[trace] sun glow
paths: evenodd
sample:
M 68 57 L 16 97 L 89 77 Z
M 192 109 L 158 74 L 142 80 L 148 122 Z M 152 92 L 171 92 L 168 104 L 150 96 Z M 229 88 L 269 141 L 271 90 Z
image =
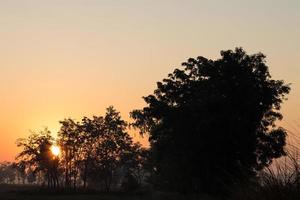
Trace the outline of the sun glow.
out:
M 52 145 L 50 149 L 51 151 L 54 156 L 58 156 L 60 153 L 60 148 L 58 146 Z

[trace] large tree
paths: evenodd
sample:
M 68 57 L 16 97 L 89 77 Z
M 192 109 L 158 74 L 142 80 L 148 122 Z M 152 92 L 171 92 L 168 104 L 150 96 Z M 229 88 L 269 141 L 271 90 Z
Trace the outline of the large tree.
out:
M 203 57 L 191 58 L 181 65 L 185 66 L 183 70 L 177 69 L 161 82 L 157 82 L 157 88 L 154 93 L 144 98 L 147 106 L 140 110 L 134 110 L 131 115 L 135 121 L 133 125 L 141 129 L 141 133 L 149 132 L 152 153 L 153 167 L 153 180 L 159 185 L 176 190 L 197 192 L 201 191 L 212 192 L 241 180 L 245 180 L 253 175 L 259 170 L 271 163 L 273 159 L 286 154 L 284 149 L 286 133 L 284 129 L 276 127 L 275 122 L 283 117 L 279 112 L 281 104 L 291 89 L 281 80 L 272 79 L 265 61 L 265 56 L 261 53 L 249 55 L 240 47 L 234 50 L 221 51 L 221 59 L 211 60 Z

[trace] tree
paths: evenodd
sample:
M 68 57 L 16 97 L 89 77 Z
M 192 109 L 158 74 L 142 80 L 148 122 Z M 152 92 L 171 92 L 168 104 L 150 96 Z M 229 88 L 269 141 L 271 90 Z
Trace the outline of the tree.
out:
M 18 164 L 27 165 L 33 173 L 42 173 L 44 176 L 44 180 L 47 181 L 48 188 L 55 188 L 59 186 L 57 163 L 58 162 L 57 158 L 54 158 L 52 154 L 50 149 L 53 144 L 54 139 L 51 135 L 50 131 L 46 128 L 38 133 L 33 133 L 27 138 L 22 138 L 17 140 L 17 146 L 24 148 L 18 156 L 17 155 Z
M 17 163 L 13 163 L 13 166 L 16 171 L 18 182 L 22 181 L 22 184 L 25 184 L 26 176 L 27 176 L 26 171 L 26 163 L 25 161 L 21 161 Z
M 240 47 L 234 50 L 221 51 L 221 59 L 211 60 L 203 57 L 191 58 L 181 65 L 185 66 L 184 70 L 177 69 L 161 82 L 157 82 L 157 88 L 152 95 L 143 98 L 148 105 L 140 110 L 135 110 L 130 114 L 134 120 L 133 126 L 140 128 L 141 134 L 150 133 L 151 153 L 153 164 L 153 180 L 159 186 L 165 186 L 169 189 L 178 190 L 185 192 L 189 191 L 196 192 L 202 191 L 215 193 L 218 188 L 222 189 L 240 180 L 247 180 L 264 167 L 269 165 L 273 159 L 286 154 L 284 149 L 286 133 L 283 128 L 277 128 L 275 124 L 276 120 L 281 120 L 282 116 L 279 111 L 282 103 L 291 88 L 282 81 L 272 79 L 265 61 L 265 56 L 261 53 L 249 55 Z
M 95 161 L 96 160 L 92 160 L 97 157 L 94 155 L 95 151 L 95 147 L 98 143 L 98 141 L 99 137 L 103 134 L 104 128 L 104 118 L 101 116 L 93 116 L 93 118 L 91 119 L 87 117 L 84 117 L 81 122 L 80 128 L 82 132 L 82 144 L 81 159 L 82 157 L 81 164 L 81 174 L 83 182 L 83 187 L 86 189 L 89 176 L 88 176 L 92 170 L 90 169 Z
M 27 173 L 27 180 L 29 184 L 32 184 L 36 182 L 37 180 L 36 174 L 31 170 L 29 169 Z
M 127 124 L 124 120 L 121 119 L 120 113 L 115 110 L 112 106 L 111 106 L 106 109 L 106 115 L 102 118 L 94 118 L 96 126 L 94 126 L 94 133 L 98 132 L 97 138 L 93 147 L 92 160 L 92 167 L 90 171 L 90 175 L 93 179 L 97 181 L 101 180 L 102 184 L 104 185 L 104 189 L 108 192 L 110 191 L 113 184 L 116 183 L 117 172 L 121 169 L 126 153 L 131 150 L 132 140 L 128 133 L 126 132 Z
M 117 112 L 112 106 L 107 108 L 105 116 L 94 116 L 91 118 L 85 117 L 79 122 L 70 119 L 66 119 L 60 122 L 61 126 L 58 136 L 58 143 L 61 148 L 61 163 L 64 169 L 65 183 L 65 187 L 70 187 L 77 188 L 77 183 L 83 182 L 83 188 L 87 188 L 88 183 L 92 183 L 100 184 L 104 190 L 109 191 L 111 190 L 113 184 L 116 184 L 119 180 L 118 174 L 121 170 L 125 164 L 125 160 L 128 162 L 126 155 L 135 150 L 132 140 L 128 133 L 126 132 L 127 124 L 121 117 L 119 112 Z
M 0 163 L 0 183 L 4 183 L 9 184 L 15 183 L 16 176 L 16 172 L 14 163 L 8 162 L 2 162 L 4 163 Z
M 143 146 L 139 143 L 135 143 L 131 146 L 130 151 L 127 151 L 123 158 L 123 164 L 126 169 L 126 177 L 124 181 L 123 182 L 123 186 L 125 190 L 129 190 L 134 189 L 141 186 L 146 179 L 147 178 L 148 166 L 148 153 L 149 153 L 148 149 L 141 147 Z
M 62 121 L 60 121 L 61 126 L 60 130 L 58 134 L 58 144 L 60 145 L 62 152 L 62 164 L 64 167 L 65 183 L 65 187 L 69 188 L 72 187 L 76 190 L 77 185 L 77 181 L 79 173 L 79 166 L 81 154 L 80 150 L 83 145 L 80 128 L 80 124 L 71 119 L 66 119 Z

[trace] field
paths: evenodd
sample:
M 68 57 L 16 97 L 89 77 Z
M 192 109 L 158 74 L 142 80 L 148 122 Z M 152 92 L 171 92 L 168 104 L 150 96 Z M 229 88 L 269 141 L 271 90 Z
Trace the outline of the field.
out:
M 113 194 L 90 192 L 91 193 L 84 193 L 80 192 L 74 193 L 68 192 L 70 193 L 62 192 L 58 193 L 47 191 L 42 191 L 38 188 L 33 186 L 15 185 L 0 185 L 0 200 L 120 200 L 178 200 L 184 200 L 188 199 L 193 200 L 213 200 L 212 198 L 201 196 L 194 197 L 180 196 L 173 194 L 164 193 L 156 192 L 141 194 L 135 194 L 113 193 Z
M 0 200 L 70 200 L 86 200 L 84 199 L 91 200 L 112 200 L 123 199 L 127 200 L 131 199 L 135 200 L 136 199 L 142 199 L 135 195 L 131 195 L 111 194 L 95 193 L 90 193 L 82 194 L 84 193 L 58 192 L 54 192 L 50 191 L 40 190 L 40 188 L 32 186 L 16 185 L 0 185 Z

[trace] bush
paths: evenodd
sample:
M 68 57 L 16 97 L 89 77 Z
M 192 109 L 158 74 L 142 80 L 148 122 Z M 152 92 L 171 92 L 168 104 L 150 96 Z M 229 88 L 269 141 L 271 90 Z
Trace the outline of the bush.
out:
M 297 154 L 288 153 L 286 157 L 275 161 L 270 167 L 264 169 L 258 176 L 257 182 L 250 184 L 244 185 L 237 188 L 232 193 L 230 200 L 241 200 L 239 199 L 248 200 L 296 200 L 300 199 L 300 165 L 299 161 Z

